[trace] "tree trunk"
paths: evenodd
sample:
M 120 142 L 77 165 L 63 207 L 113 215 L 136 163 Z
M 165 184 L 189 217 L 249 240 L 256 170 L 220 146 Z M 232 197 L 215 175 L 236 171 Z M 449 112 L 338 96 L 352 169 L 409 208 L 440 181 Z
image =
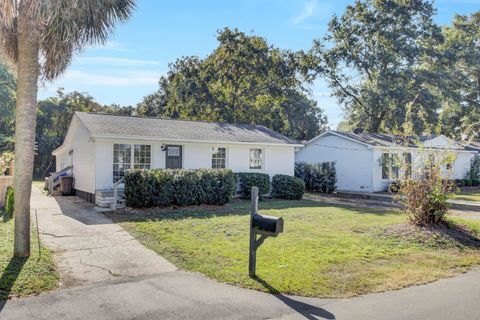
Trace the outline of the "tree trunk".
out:
M 24 257 L 30 256 L 30 201 L 32 182 L 34 154 L 37 97 L 39 70 L 39 43 L 38 39 L 35 35 L 35 29 L 31 28 L 29 21 L 26 17 L 20 15 L 18 21 L 18 42 L 17 97 L 15 124 L 15 159 L 14 180 L 15 200 L 14 209 L 15 221 L 14 252 L 15 256 Z

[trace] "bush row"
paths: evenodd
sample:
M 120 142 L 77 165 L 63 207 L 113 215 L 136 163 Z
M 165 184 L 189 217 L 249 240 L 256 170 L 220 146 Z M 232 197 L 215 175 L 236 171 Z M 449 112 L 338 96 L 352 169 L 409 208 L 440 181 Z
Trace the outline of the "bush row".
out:
M 215 170 L 211 169 L 199 170 L 174 170 L 155 169 L 151 170 L 130 170 L 125 175 L 125 195 L 128 206 L 135 207 L 167 206 L 172 205 L 176 205 L 180 206 L 206 204 L 211 205 L 220 205 L 230 201 L 233 198 L 235 190 L 235 179 L 231 170 Z
M 326 193 L 332 193 L 336 190 L 336 186 L 337 180 L 336 173 L 335 162 L 325 162 L 321 163 L 311 164 L 304 162 L 295 163 L 295 176 L 301 179 L 305 182 L 306 190 L 310 191 Z
M 456 187 L 473 186 L 479 186 L 480 184 L 480 180 L 476 179 L 457 179 L 453 180 L 449 180 L 449 184 L 454 190 L 456 185 Z M 388 191 L 392 193 L 396 193 L 400 192 L 401 186 L 401 181 L 394 181 L 388 186 Z
M 480 180 L 478 179 L 456 179 L 455 182 L 458 187 L 471 186 L 479 186 L 480 184 Z
M 298 178 L 286 175 L 273 175 L 270 191 L 270 178 L 268 174 L 260 173 L 238 173 L 234 174 L 229 170 L 215 170 L 211 169 L 193 170 L 182 170 L 154 169 L 152 170 L 130 170 L 125 175 L 125 195 L 128 206 L 137 208 L 157 206 L 162 207 L 173 205 L 183 206 L 204 204 L 221 205 L 231 200 L 235 193 L 238 184 L 241 198 L 250 199 L 252 186 L 257 186 L 259 190 L 259 196 L 265 196 L 271 192 L 272 197 L 287 199 L 301 199 L 305 191 L 305 182 Z

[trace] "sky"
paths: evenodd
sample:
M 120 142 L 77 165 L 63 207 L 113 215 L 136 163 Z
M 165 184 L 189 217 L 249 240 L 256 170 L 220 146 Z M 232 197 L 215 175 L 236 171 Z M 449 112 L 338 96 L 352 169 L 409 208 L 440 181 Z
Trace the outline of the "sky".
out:
M 247 33 L 265 37 L 270 44 L 283 49 L 298 50 L 309 50 L 314 39 L 320 38 L 326 33 L 328 22 L 333 14 L 341 15 L 347 5 L 352 4 L 353 0 L 206 0 L 177 0 L 173 1 L 137 0 L 136 9 L 128 22 L 119 25 L 105 45 L 88 48 L 76 56 L 63 76 L 52 83 L 44 83 L 39 93 L 40 99 L 55 95 L 58 88 L 63 87 L 67 93 L 74 90 L 90 94 L 101 104 L 136 105 L 145 96 L 157 90 L 159 77 L 168 71 L 168 64 L 183 56 L 194 56 L 205 57 L 217 47 L 216 31 L 225 27 L 236 28 Z M 331 91 L 323 80 L 319 80 L 311 87 L 312 97 L 327 114 L 331 128 L 335 128 L 342 118 L 342 109 L 330 95 Z M 480 0 L 437 0 L 435 4 L 438 10 L 435 20 L 440 24 L 450 24 L 455 13 L 468 14 L 480 9 Z

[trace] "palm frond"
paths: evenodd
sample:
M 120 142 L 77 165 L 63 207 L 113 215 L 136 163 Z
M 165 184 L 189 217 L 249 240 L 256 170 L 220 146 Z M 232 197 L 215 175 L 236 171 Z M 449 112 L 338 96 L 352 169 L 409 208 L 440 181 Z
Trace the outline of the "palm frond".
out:
M 17 39 L 16 35 L 17 29 L 17 13 L 18 15 L 17 0 L 0 0 L 0 55 L 5 59 L 10 68 L 12 64 L 16 64 L 18 55 L 17 48 Z
M 135 0 L 50 0 L 50 6 L 46 7 L 45 31 L 42 36 L 41 48 L 43 59 L 43 76 L 49 80 L 55 78 L 65 70 L 69 64 L 73 55 L 88 45 L 103 44 L 112 32 L 116 23 L 126 21 L 130 16 L 135 6 Z

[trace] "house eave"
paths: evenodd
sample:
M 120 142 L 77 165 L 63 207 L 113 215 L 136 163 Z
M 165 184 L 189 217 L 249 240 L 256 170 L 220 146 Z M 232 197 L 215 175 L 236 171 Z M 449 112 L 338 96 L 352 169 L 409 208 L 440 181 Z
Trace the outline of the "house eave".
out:
M 272 146 L 295 147 L 303 147 L 305 144 L 291 143 L 279 143 L 257 142 L 250 142 L 228 141 L 218 141 L 206 140 L 184 139 L 166 139 L 161 137 L 141 136 L 117 135 L 92 135 L 92 139 L 107 139 L 111 140 L 113 139 L 136 140 L 156 141 L 175 142 L 181 142 L 204 143 L 218 144 L 220 143 L 227 144 L 250 145 L 263 145 Z

